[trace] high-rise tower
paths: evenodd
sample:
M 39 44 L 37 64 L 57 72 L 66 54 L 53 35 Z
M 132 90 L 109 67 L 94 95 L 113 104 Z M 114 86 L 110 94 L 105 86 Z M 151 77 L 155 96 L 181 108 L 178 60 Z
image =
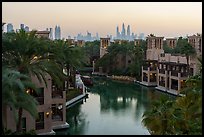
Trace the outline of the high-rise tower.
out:
M 55 39 L 61 39 L 61 31 L 60 26 L 56 26 L 55 29 Z
M 7 32 L 13 32 L 14 30 L 13 29 L 13 25 L 10 23 L 8 23 L 7 26 Z
M 121 38 L 124 39 L 125 39 L 125 27 L 124 22 L 122 26 Z
M 128 25 L 127 30 L 127 40 L 130 40 L 130 25 Z
M 116 38 L 119 39 L 120 37 L 119 27 L 117 25 L 116 32 Z
M 53 40 L 53 30 L 54 29 L 50 28 L 49 38 L 52 40 Z

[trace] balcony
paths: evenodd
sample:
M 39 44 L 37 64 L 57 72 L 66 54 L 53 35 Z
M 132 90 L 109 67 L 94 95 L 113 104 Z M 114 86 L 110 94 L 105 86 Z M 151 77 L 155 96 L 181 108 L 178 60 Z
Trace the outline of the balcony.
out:
M 148 70 L 148 66 L 143 66 L 143 70 Z
M 156 71 L 157 69 L 157 67 L 150 67 L 150 71 Z
M 159 73 L 164 74 L 165 74 L 165 70 L 163 69 L 159 69 Z
M 56 90 L 52 91 L 52 98 L 63 98 L 63 91 L 61 90 Z
M 171 71 L 171 76 L 174 76 L 178 77 L 178 73 L 180 72 L 177 71 Z
M 159 85 L 165 87 L 165 82 L 163 81 L 159 81 Z
M 53 111 L 52 116 L 52 121 L 63 121 L 63 114 L 62 110 L 56 110 L 58 111 Z

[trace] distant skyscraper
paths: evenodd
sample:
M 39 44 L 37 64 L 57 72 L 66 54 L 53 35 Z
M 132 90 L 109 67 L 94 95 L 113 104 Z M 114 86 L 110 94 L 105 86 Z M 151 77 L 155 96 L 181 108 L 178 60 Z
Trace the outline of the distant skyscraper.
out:
M 87 41 L 91 41 L 92 40 L 91 33 L 87 31 Z
M 130 40 L 130 25 L 128 25 L 127 30 L 127 39 Z
M 126 36 L 125 31 L 125 26 L 123 22 L 121 35 L 122 39 L 125 39 L 125 34 Z
M 51 27 L 50 30 L 49 29 L 50 32 L 49 37 L 52 41 L 53 39 L 53 29 Z
M 7 32 L 14 32 L 13 25 L 10 23 L 8 23 L 7 26 Z
M 55 29 L 55 39 L 61 39 L 61 31 L 60 26 L 56 26 Z
M 119 39 L 120 37 L 119 27 L 117 25 L 116 32 L 116 38 Z
M 96 36 L 96 40 L 99 40 L 99 36 L 97 31 Z
M 24 28 L 26 32 L 29 32 L 29 27 L 27 26 Z
M 24 31 L 24 24 L 20 24 L 20 29 L 23 29 Z
M 144 39 L 144 33 L 140 33 L 138 37 L 140 39 Z

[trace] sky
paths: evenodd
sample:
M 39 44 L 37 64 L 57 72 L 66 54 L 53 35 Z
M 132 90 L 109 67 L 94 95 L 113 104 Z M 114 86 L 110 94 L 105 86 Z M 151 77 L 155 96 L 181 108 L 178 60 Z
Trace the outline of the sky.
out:
M 98 31 L 99 37 L 105 37 L 108 35 L 116 36 L 116 27 L 118 26 L 121 33 L 122 24 L 124 23 L 127 31 L 127 26 L 130 25 L 130 31 L 136 34 L 143 33 L 147 36 L 151 33 L 155 34 L 156 36 L 173 37 L 192 35 L 198 33 L 202 33 L 202 2 L 2 2 L 2 22 L 8 23 L 12 23 L 15 29 L 20 29 L 20 24 L 24 24 L 31 29 L 44 30 L 47 28 L 52 28 L 54 29 L 57 24 L 61 27 L 62 38 L 68 38 L 68 36 L 74 37 L 79 33 L 86 35 L 87 31 L 91 33 L 94 37 Z

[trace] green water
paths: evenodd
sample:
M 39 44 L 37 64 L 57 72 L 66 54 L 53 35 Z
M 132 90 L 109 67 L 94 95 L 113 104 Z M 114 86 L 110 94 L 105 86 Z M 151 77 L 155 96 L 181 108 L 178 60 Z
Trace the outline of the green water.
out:
M 105 78 L 94 78 L 94 86 L 90 89 L 88 98 L 84 99 L 72 106 L 67 109 L 67 121 L 70 125 L 69 129 L 56 131 L 57 135 L 148 135 L 149 133 L 147 129 L 143 126 L 142 122 L 142 116 L 145 110 L 150 108 L 151 101 L 158 99 L 162 95 L 171 97 L 173 96 L 158 91 L 153 88 L 148 88 L 135 83 L 128 83 L 112 81 Z

